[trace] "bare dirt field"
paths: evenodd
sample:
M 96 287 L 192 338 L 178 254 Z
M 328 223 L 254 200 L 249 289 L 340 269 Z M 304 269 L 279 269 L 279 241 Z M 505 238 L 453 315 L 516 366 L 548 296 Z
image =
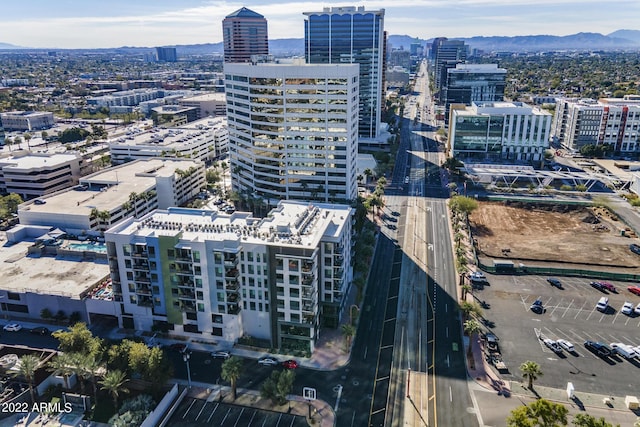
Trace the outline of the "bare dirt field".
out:
M 563 205 L 525 204 L 518 202 L 478 202 L 478 208 L 470 215 L 470 220 L 473 236 L 477 241 L 480 254 L 493 258 L 503 258 L 513 260 L 524 260 L 568 263 L 629 269 L 640 268 L 640 257 L 629 250 L 629 243 L 638 243 L 638 239 L 621 236 L 621 230 L 625 229 L 625 225 L 605 209 L 588 207 Z

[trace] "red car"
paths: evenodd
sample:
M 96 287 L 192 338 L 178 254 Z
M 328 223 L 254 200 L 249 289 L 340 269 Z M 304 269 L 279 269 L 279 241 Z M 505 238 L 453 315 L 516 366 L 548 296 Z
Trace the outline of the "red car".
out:
M 631 292 L 635 294 L 636 295 L 640 296 L 640 286 L 630 286 L 626 289 Z
M 286 361 L 285 361 L 281 364 L 287 369 L 295 369 L 299 366 L 298 365 L 297 361 L 293 360 L 288 360 Z
M 603 286 L 602 287 L 611 292 L 616 293 L 617 293 L 617 288 L 616 290 L 615 286 L 608 282 L 603 282 L 605 281 L 599 283 Z

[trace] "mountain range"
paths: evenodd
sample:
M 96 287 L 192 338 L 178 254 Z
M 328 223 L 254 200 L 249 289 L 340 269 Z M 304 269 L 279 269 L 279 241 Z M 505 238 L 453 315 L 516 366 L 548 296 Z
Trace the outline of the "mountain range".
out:
M 468 38 L 449 38 L 464 41 L 473 49 L 479 49 L 485 51 L 533 52 L 557 50 L 640 50 L 640 30 L 621 29 L 606 35 L 586 32 L 563 36 L 545 35 L 513 36 L 479 36 Z M 277 56 L 299 56 L 304 55 L 304 39 L 275 39 L 269 40 L 269 48 L 271 53 Z M 178 55 L 223 54 L 223 42 L 212 43 L 185 45 L 174 45 L 168 47 L 176 47 Z M 404 35 L 392 35 L 388 37 L 389 44 L 394 48 L 401 48 L 408 50 L 413 42 L 424 45 L 434 39 L 422 39 Z M 75 49 L 73 50 L 112 51 L 117 51 L 125 53 L 139 53 L 147 51 L 153 47 L 136 47 L 127 46 L 113 49 Z M 26 49 L 31 51 L 36 50 L 65 50 L 63 49 L 33 49 L 0 42 L 0 50 L 11 50 Z

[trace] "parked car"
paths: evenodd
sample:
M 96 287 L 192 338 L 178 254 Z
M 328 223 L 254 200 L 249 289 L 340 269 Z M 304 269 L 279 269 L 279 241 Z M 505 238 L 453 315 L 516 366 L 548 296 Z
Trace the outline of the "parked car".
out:
M 640 315 L 640 303 L 638 303 L 634 310 L 635 314 Z
M 264 366 L 275 366 L 279 364 L 279 360 L 274 357 L 268 356 L 266 356 L 259 359 L 258 358 L 258 363 Z
M 632 315 L 634 308 L 633 304 L 630 302 L 625 302 L 620 310 L 622 314 L 628 315 Z
M 601 297 L 596 305 L 596 309 L 601 312 L 606 312 L 608 308 L 609 304 L 609 299 L 606 297 Z
M 617 293 L 617 290 L 614 285 L 608 282 L 600 282 L 601 286 L 608 291 L 613 293 Z
M 592 287 L 602 292 L 605 292 L 606 294 L 606 289 L 602 284 L 601 282 L 593 281 L 591 281 L 590 284 Z
M 568 352 L 572 353 L 576 352 L 575 351 L 574 345 L 570 342 L 566 340 L 562 339 L 561 339 L 556 340 L 556 341 L 558 345 Z
M 15 332 L 22 330 L 22 326 L 20 324 L 16 323 L 11 323 L 6 325 L 2 328 L 6 331 Z
M 610 346 L 613 350 L 613 352 L 622 356 L 627 359 L 632 359 L 637 357 L 638 356 L 632 347 L 628 345 L 621 343 L 611 343 Z
M 490 351 L 498 351 L 498 343 L 499 339 L 498 338 L 495 334 L 491 333 L 487 333 L 485 336 L 485 341 L 486 339 L 487 346 Z
M 171 350 L 176 351 L 183 353 L 187 350 L 187 345 L 183 343 L 173 343 L 175 344 L 171 344 L 167 347 Z
M 542 314 L 544 311 L 544 309 L 542 301 L 539 299 L 538 299 L 534 301 L 534 302 L 530 307 L 531 311 L 532 311 L 537 314 Z
M 563 288 L 561 283 L 560 280 L 559 280 L 555 278 L 547 278 L 547 282 L 552 286 L 557 287 L 555 288 L 561 289 Z
M 549 348 L 556 353 L 561 353 L 562 351 L 561 347 L 559 346 L 557 342 L 548 338 L 545 338 L 543 341 L 544 344 Z
M 48 328 L 44 327 L 40 326 L 42 327 L 35 327 L 31 329 L 30 330 L 29 332 L 33 334 L 44 336 L 46 335 L 50 335 L 50 331 Z
M 297 361 L 291 359 L 283 362 L 282 365 L 287 369 L 295 369 L 299 366 L 298 365 Z
M 627 290 L 636 295 L 640 296 L 640 286 L 629 286 L 627 289 Z
M 211 353 L 211 357 L 212 357 L 215 359 L 228 359 L 232 356 L 231 355 L 229 351 L 225 351 L 219 350 L 220 351 L 215 351 Z
M 634 253 L 640 255 L 640 245 L 634 244 L 630 244 L 629 249 Z
M 605 344 L 598 342 L 588 340 L 584 342 L 584 347 L 602 357 L 610 356 L 612 352 L 610 348 Z

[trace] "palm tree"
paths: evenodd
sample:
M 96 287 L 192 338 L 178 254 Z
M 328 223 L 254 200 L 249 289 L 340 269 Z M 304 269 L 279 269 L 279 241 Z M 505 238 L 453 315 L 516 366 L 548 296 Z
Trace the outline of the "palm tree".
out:
M 464 322 L 464 331 L 469 335 L 468 357 L 471 357 L 472 353 L 472 343 L 473 335 L 481 331 L 481 325 L 476 319 L 471 319 Z
M 354 326 L 348 323 L 346 323 L 341 326 L 341 330 L 344 337 L 345 337 L 346 342 L 346 346 L 347 352 L 350 347 L 352 338 L 355 334 L 355 330 Z
M 76 372 L 80 379 L 81 393 L 84 394 L 84 383 L 86 380 L 90 380 L 92 384 L 94 397 L 94 401 L 97 401 L 97 395 L 96 376 L 100 374 L 104 369 L 94 355 L 88 354 L 75 354 L 74 357 Z
M 35 392 L 33 386 L 34 379 L 35 373 L 38 368 L 40 364 L 40 360 L 37 356 L 31 355 L 25 355 L 20 358 L 18 364 L 18 369 L 15 375 L 20 376 L 26 380 L 28 384 L 32 402 L 36 402 L 35 396 Z
M 128 393 L 129 391 L 124 385 L 128 380 L 125 373 L 119 370 L 113 370 L 106 373 L 101 381 L 99 381 L 102 386 L 100 390 L 106 390 L 112 395 L 114 403 L 114 407 L 118 410 L 118 398 L 120 393 Z
M 222 369 L 221 376 L 223 380 L 230 382 L 232 390 L 232 394 L 234 401 L 237 396 L 237 381 L 241 374 L 242 366 L 242 359 L 234 356 L 226 360 L 222 365 Z
M 363 171 L 363 172 L 366 177 L 366 181 L 365 184 L 368 183 L 369 180 L 373 174 L 372 170 L 368 168 Z
M 528 388 L 533 391 L 533 383 L 538 377 L 543 375 L 543 374 L 538 363 L 531 361 L 526 361 L 521 364 L 520 369 L 523 373 L 523 377 L 528 379 Z
M 462 300 L 465 300 L 468 293 L 472 292 L 472 288 L 468 283 L 464 283 L 461 287 L 462 291 Z
M 58 376 L 62 376 L 64 381 L 65 389 L 69 389 L 68 379 L 72 375 L 77 372 L 74 366 L 74 359 L 72 354 L 68 353 L 59 353 L 56 357 L 50 360 L 48 364 L 49 370 L 53 372 L 54 375 Z

